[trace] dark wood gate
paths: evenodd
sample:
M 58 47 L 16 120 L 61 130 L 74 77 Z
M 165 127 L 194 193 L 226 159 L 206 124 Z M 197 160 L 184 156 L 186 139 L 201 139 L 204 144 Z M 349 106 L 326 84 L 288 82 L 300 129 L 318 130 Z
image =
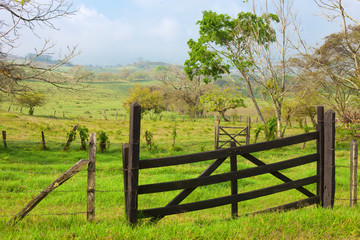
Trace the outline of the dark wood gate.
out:
M 220 118 L 214 117 L 215 140 L 215 149 L 226 148 L 224 147 L 229 147 L 231 142 L 234 142 L 236 146 L 248 145 L 250 142 L 250 138 L 251 118 L 247 116 L 247 125 L 245 126 L 225 126 L 220 125 Z
M 139 161 L 140 119 L 140 105 L 133 103 L 130 110 L 130 133 L 129 143 L 123 145 L 124 186 L 126 211 L 129 223 L 135 224 L 139 218 L 154 218 L 159 219 L 167 215 L 193 211 L 227 205 L 231 205 L 232 216 L 238 216 L 237 202 L 244 201 L 293 189 L 295 189 L 303 194 L 305 198 L 301 200 L 272 208 L 263 210 L 264 211 L 295 209 L 307 205 L 318 204 L 324 207 L 332 207 L 334 203 L 335 183 L 334 151 L 335 121 L 335 114 L 331 109 L 324 115 L 324 107 L 318 107 L 318 125 L 316 131 L 286 138 L 243 146 L 235 146 L 234 142 L 230 148 L 179 156 L 143 160 Z M 139 185 L 139 170 L 144 169 L 194 163 L 209 160 L 214 160 L 212 164 L 197 178 L 178 181 L 151 184 Z M 315 139 L 317 147 L 316 153 L 303 156 L 275 163 L 267 164 L 252 155 L 253 153 L 302 143 Z M 179 204 L 198 187 L 227 181 L 231 182 L 231 195 L 202 201 Z M 237 180 L 262 174 L 270 174 L 281 180 L 284 183 L 244 193 L 238 193 Z M 138 195 L 176 190 L 183 189 L 177 196 L 164 207 L 138 210 Z M 294 180 L 279 172 L 281 170 L 307 164 L 316 162 L 316 175 Z M 257 167 L 237 170 L 237 159 L 238 155 L 257 165 Z M 229 156 L 232 171 L 226 173 L 211 175 Z M 303 187 L 310 184 L 317 184 L 316 193 L 312 192 Z

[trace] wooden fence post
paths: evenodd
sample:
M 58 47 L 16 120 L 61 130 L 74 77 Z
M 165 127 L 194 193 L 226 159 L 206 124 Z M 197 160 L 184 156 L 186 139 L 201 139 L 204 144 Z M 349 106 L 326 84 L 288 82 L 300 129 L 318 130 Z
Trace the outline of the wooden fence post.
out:
M 335 113 L 333 110 L 329 110 L 325 113 L 324 124 L 324 178 L 323 207 L 333 207 L 334 203 L 335 187 Z
M 125 205 L 125 211 L 127 215 L 128 216 L 129 216 L 128 201 L 129 196 L 128 185 L 128 167 L 129 145 L 130 144 L 126 143 L 122 145 L 122 151 L 123 169 L 123 175 L 124 187 Z
M 317 128 L 317 132 L 319 133 L 319 137 L 317 141 L 317 152 L 319 155 L 319 159 L 317 162 L 317 175 L 319 179 L 319 181 L 317 185 L 317 195 L 319 198 L 319 203 L 322 207 L 323 205 L 323 195 L 324 175 L 324 107 L 322 106 L 318 106 L 317 109 L 317 123 L 318 121 Z
M 46 150 L 46 145 L 44 132 L 42 131 L 41 130 L 42 140 L 42 146 L 43 150 Z
M 3 139 L 4 148 L 7 149 L 6 135 L 6 131 L 2 131 L 2 135 Z
M 249 145 L 250 143 L 250 137 L 251 123 L 251 119 L 249 115 L 247 118 L 247 129 L 246 136 L 245 145 Z
M 217 122 L 217 118 L 215 114 L 214 119 L 214 149 L 216 150 L 218 147 L 218 137 L 217 133 L 218 135 L 218 131 L 217 129 L 218 127 Z
M 36 207 L 38 203 L 39 203 L 49 194 L 55 189 L 61 185 L 77 173 L 90 162 L 87 158 L 86 160 L 82 159 L 83 160 L 80 160 L 60 176 L 52 183 L 48 186 L 41 192 L 32 200 L 17 214 L 9 221 L 5 224 L 7 225 L 11 224 L 12 225 L 14 224 L 25 217 L 32 209 Z
M 89 162 L 88 167 L 87 190 L 87 221 L 92 222 L 95 218 L 95 177 L 96 149 L 96 133 L 90 133 L 89 146 L 89 151 L 88 158 Z
M 128 158 L 129 156 L 128 168 L 129 172 L 128 173 L 128 184 L 129 198 L 127 202 L 129 211 L 128 216 L 128 221 L 132 224 L 136 224 L 137 220 L 138 200 L 138 186 L 139 164 L 140 137 L 141 112 L 141 106 L 136 102 L 130 105 L 130 124 L 129 131 L 130 129 L 129 138 L 129 153 Z
M 237 157 L 235 154 L 234 156 L 230 156 L 230 168 L 231 172 L 233 172 L 237 171 Z M 237 179 L 231 181 L 231 195 L 235 195 L 238 194 L 238 184 Z M 238 215 L 238 203 L 236 202 L 237 203 L 232 203 L 231 206 L 232 217 L 237 217 Z M 231 142 L 230 145 L 230 147 L 236 147 L 236 143 L 235 142 Z
M 350 149 L 350 207 L 352 207 L 356 205 L 357 203 L 357 176 L 358 156 L 358 144 L 357 140 L 353 139 L 351 142 Z

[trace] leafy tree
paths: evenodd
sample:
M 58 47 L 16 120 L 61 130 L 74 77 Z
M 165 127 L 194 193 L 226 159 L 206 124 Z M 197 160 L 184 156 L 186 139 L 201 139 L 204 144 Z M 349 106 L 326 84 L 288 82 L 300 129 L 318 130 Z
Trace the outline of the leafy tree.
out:
M 323 102 L 335 110 L 340 117 L 342 121 L 346 122 L 354 108 L 360 94 L 360 82 L 357 73 L 357 64 L 351 51 L 347 47 L 349 42 L 351 45 L 360 47 L 360 25 L 355 27 L 348 26 L 347 38 L 342 31 L 340 32 L 331 34 L 326 37 L 324 43 L 317 48 L 311 53 L 302 54 L 299 58 L 293 60 L 294 65 L 298 67 L 299 76 L 303 81 L 303 89 L 313 95 L 314 88 L 317 94 L 321 96 Z
M 230 109 L 233 109 L 241 107 L 246 107 L 246 106 L 243 99 L 234 88 L 224 87 L 226 88 L 221 88 L 214 86 L 214 87 L 201 97 L 201 101 L 203 104 L 205 109 L 209 111 L 216 112 L 217 112 L 222 116 L 225 121 L 229 121 L 225 116 L 226 111 Z
M 73 78 L 60 71 L 59 67 L 69 62 L 69 60 L 77 54 L 76 47 L 70 48 L 68 53 L 62 56 L 54 63 L 38 63 L 45 56 L 49 56 L 51 48 L 55 45 L 48 40 L 45 40 L 42 48 L 33 55 L 23 61 L 17 61 L 13 60 L 9 57 L 10 51 L 19 45 L 18 40 L 22 38 L 20 29 L 30 29 L 36 36 L 40 36 L 35 32 L 38 28 L 42 29 L 47 28 L 56 29 L 54 22 L 58 19 L 73 14 L 71 3 L 65 0 L 47 0 L 43 1 L 27 0 L 21 0 L 17 1 L 9 0 L 4 0 L 0 2 L 0 22 L 1 26 L 0 33 L 0 92 L 8 94 L 15 94 L 26 91 L 30 88 L 22 83 L 25 80 L 36 80 L 50 83 L 59 87 L 66 87 L 60 83 L 74 80 Z
M 140 104 L 142 113 L 143 114 L 151 110 L 155 113 L 157 114 L 161 113 L 164 109 L 163 101 L 163 97 L 160 91 L 158 90 L 153 90 L 149 87 L 142 87 L 138 84 L 136 84 L 133 89 L 129 89 L 130 93 L 128 98 L 123 102 L 123 107 L 128 110 L 130 105 L 134 102 L 136 102 Z
M 256 9 L 254 9 L 254 13 L 246 13 L 242 12 L 238 14 L 237 18 L 231 18 L 229 15 L 219 14 L 209 11 L 203 12 L 203 19 L 197 22 L 200 26 L 199 37 L 198 42 L 190 39 L 188 43 L 190 50 L 189 54 L 190 59 L 185 62 L 186 70 L 190 77 L 201 74 L 207 76 L 217 79 L 224 73 L 233 81 L 237 81 L 231 77 L 230 67 L 235 67 L 239 72 L 243 80 L 245 80 L 248 94 L 251 98 L 254 106 L 261 121 L 265 123 L 263 115 L 257 103 L 255 96 L 255 90 L 258 85 L 263 91 L 264 95 L 270 102 L 274 111 L 277 123 L 277 137 L 281 137 L 281 127 L 283 102 L 286 95 L 295 84 L 288 84 L 292 79 L 290 77 L 291 70 L 288 65 L 290 53 L 293 53 L 295 47 L 302 42 L 298 35 L 293 34 L 298 28 L 296 20 L 296 15 L 292 13 L 292 1 L 280 0 L 273 0 L 275 14 L 267 13 L 267 2 L 265 5 L 265 12 L 262 16 L 255 15 Z M 205 80 L 209 81 L 212 79 L 206 76 Z
M 190 39 L 188 45 L 190 49 L 189 54 L 190 59 L 185 61 L 185 72 L 191 79 L 195 76 L 203 75 L 205 82 L 220 78 L 226 73 L 231 78 L 230 68 L 235 67 L 241 74 L 247 83 L 248 93 L 252 100 L 260 119 L 265 122 L 254 95 L 252 83 L 250 76 L 251 68 L 255 67 L 251 56 L 252 52 L 251 45 L 254 41 L 263 46 L 268 47 L 270 43 L 275 41 L 275 30 L 270 26 L 271 21 L 278 21 L 276 15 L 268 14 L 259 17 L 255 14 L 247 12 L 248 13 L 240 12 L 237 18 L 232 18 L 228 15 L 224 14 L 220 14 L 210 11 L 203 11 L 203 19 L 197 22 L 200 27 L 199 34 L 201 35 L 197 41 Z
M 46 98 L 44 94 L 37 92 L 25 92 L 17 97 L 17 102 L 22 106 L 29 107 L 29 114 L 32 115 L 33 115 L 35 106 L 41 106 L 45 104 L 46 100 Z
M 203 107 L 200 101 L 200 97 L 211 87 L 208 85 L 203 83 L 200 77 L 195 78 L 191 81 L 185 74 L 183 69 L 178 66 L 171 66 L 165 67 L 161 66 L 154 69 L 153 76 L 154 78 L 162 83 L 160 87 L 162 93 L 163 93 L 165 104 L 167 108 L 183 113 L 187 113 L 190 117 L 201 116 L 203 111 Z

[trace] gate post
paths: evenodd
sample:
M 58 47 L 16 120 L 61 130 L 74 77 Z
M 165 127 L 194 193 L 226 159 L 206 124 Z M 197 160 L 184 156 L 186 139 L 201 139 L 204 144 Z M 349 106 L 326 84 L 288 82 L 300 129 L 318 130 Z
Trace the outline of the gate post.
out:
M 139 163 L 140 137 L 141 108 L 141 106 L 136 102 L 132 103 L 130 106 L 130 116 L 129 137 L 128 170 L 128 198 L 127 203 L 128 215 L 128 219 L 129 223 L 134 224 L 137 222 L 138 198 L 138 185 Z
M 317 141 L 317 152 L 319 156 L 319 160 L 317 162 L 317 174 L 319 181 L 318 179 L 317 190 L 317 195 L 319 198 L 319 203 L 322 207 L 323 205 L 323 196 L 324 176 L 324 107 L 322 106 L 318 106 L 317 109 L 317 123 L 318 121 L 317 128 L 317 132 L 319 132 L 319 137 Z
M 325 115 L 324 130 L 324 178 L 323 203 L 323 207 L 333 207 L 334 203 L 335 187 L 335 112 L 332 110 L 328 110 Z

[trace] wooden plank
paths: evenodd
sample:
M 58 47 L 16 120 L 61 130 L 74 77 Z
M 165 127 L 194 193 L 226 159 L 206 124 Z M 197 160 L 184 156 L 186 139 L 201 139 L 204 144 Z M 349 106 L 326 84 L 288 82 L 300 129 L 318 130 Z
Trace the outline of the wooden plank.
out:
M 95 220 L 95 179 L 96 159 L 96 133 L 90 133 L 89 144 L 89 149 L 88 158 L 89 162 L 88 167 L 87 190 L 87 221 L 91 222 Z
M 17 214 L 9 221 L 8 221 L 6 225 L 12 225 L 22 219 L 34 208 L 50 193 L 55 189 L 61 185 L 77 173 L 84 167 L 89 164 L 89 160 L 80 160 L 76 163 L 69 169 L 60 176 L 52 183 L 48 186 L 41 192 L 32 200 Z
M 139 162 L 140 140 L 140 135 L 141 113 L 141 106 L 136 102 L 130 105 L 130 111 L 129 144 L 129 158 L 128 167 L 129 171 L 128 176 L 128 190 L 129 192 L 127 204 L 128 204 L 128 222 L 132 224 L 136 224 L 137 220 L 138 198 L 138 189 L 139 167 Z
M 252 213 L 247 214 L 244 216 L 247 216 L 265 213 L 270 212 L 288 211 L 289 210 L 297 209 L 311 205 L 320 203 L 319 202 L 319 198 L 318 196 L 314 196 L 314 197 L 309 198 L 286 204 L 279 206 L 263 210 Z
M 180 203 L 196 189 L 196 187 L 192 186 L 188 188 L 187 188 L 182 191 L 173 199 L 165 206 L 167 207 L 177 205 Z M 200 174 L 198 178 L 202 178 L 208 176 L 209 176 L 227 159 L 225 158 L 221 158 L 223 159 L 218 159 L 213 162 L 204 172 Z M 164 215 L 158 215 L 152 220 L 155 220 L 155 218 L 158 220 L 164 217 Z
M 317 139 L 319 132 L 312 132 L 310 133 L 306 133 L 299 135 L 271 141 L 252 144 L 244 146 L 240 146 L 233 148 L 219 149 L 212 151 L 205 152 L 186 155 L 175 156 L 169 157 L 141 160 L 139 163 L 139 168 L 142 169 L 169 166 L 184 164 L 206 161 L 214 159 L 226 158 L 233 155 L 238 155 L 268 150 L 300 143 Z
M 334 203 L 335 189 L 335 113 L 333 110 L 329 110 L 325 113 L 324 126 L 324 190 L 323 195 L 324 193 L 323 207 L 327 208 L 328 207 L 333 207 Z
M 230 171 L 232 172 L 236 172 L 237 170 L 237 157 L 236 155 L 230 157 Z M 235 180 L 231 180 L 231 195 L 237 195 L 238 193 L 238 183 L 236 178 Z M 238 215 L 238 204 L 237 202 L 231 204 L 231 213 L 232 217 L 237 217 Z M 230 147 L 236 147 L 235 142 L 231 142 L 230 145 Z
M 358 143 L 356 139 L 354 139 L 351 141 L 350 148 L 350 207 L 354 207 L 357 203 L 357 178 L 358 158 Z
M 126 143 L 122 145 L 122 151 L 123 169 L 123 177 L 124 187 L 125 205 L 125 210 L 127 215 L 129 214 L 128 204 L 129 193 L 128 188 L 128 159 L 129 149 L 129 145 L 130 144 Z
M 319 197 L 321 206 L 323 204 L 323 200 L 324 170 L 323 166 L 324 164 L 324 107 L 322 106 L 318 106 L 317 109 L 317 123 L 318 121 L 317 128 L 317 132 L 319 133 L 319 137 L 317 140 L 317 152 L 319 155 L 319 160 L 317 163 L 317 174 L 319 177 L 319 182 L 317 185 L 317 194 Z
M 139 210 L 139 218 L 153 217 L 162 216 L 193 211 L 199 210 L 221 206 L 233 203 L 252 199 L 273 194 L 306 185 L 312 184 L 317 182 L 317 176 L 312 176 L 314 177 L 310 177 L 289 182 L 274 186 L 240 194 L 228 196 L 207 200 L 178 205 L 174 206 L 170 206 L 159 208 L 147 209 L 143 210 Z
M 244 169 L 233 172 L 224 173 L 210 176 L 202 176 L 198 178 L 176 181 L 143 185 L 139 186 L 138 193 L 141 194 L 155 193 L 160 192 L 176 190 L 190 188 L 195 188 L 200 186 L 204 186 L 238 179 L 242 179 L 259 175 L 263 174 L 272 173 L 281 170 L 299 166 L 313 162 L 317 161 L 319 155 L 315 154 L 299 157 L 292 159 L 270 164 L 257 167 Z
M 265 163 L 260 160 L 249 154 L 242 154 L 241 156 L 245 157 L 245 158 L 258 166 L 262 166 L 266 165 Z M 277 178 L 285 182 L 291 182 L 292 180 L 283 174 L 277 171 L 269 173 L 271 174 Z M 302 193 L 308 197 L 312 197 L 315 196 L 315 195 L 306 189 L 302 187 L 298 187 L 300 188 L 295 189 Z

